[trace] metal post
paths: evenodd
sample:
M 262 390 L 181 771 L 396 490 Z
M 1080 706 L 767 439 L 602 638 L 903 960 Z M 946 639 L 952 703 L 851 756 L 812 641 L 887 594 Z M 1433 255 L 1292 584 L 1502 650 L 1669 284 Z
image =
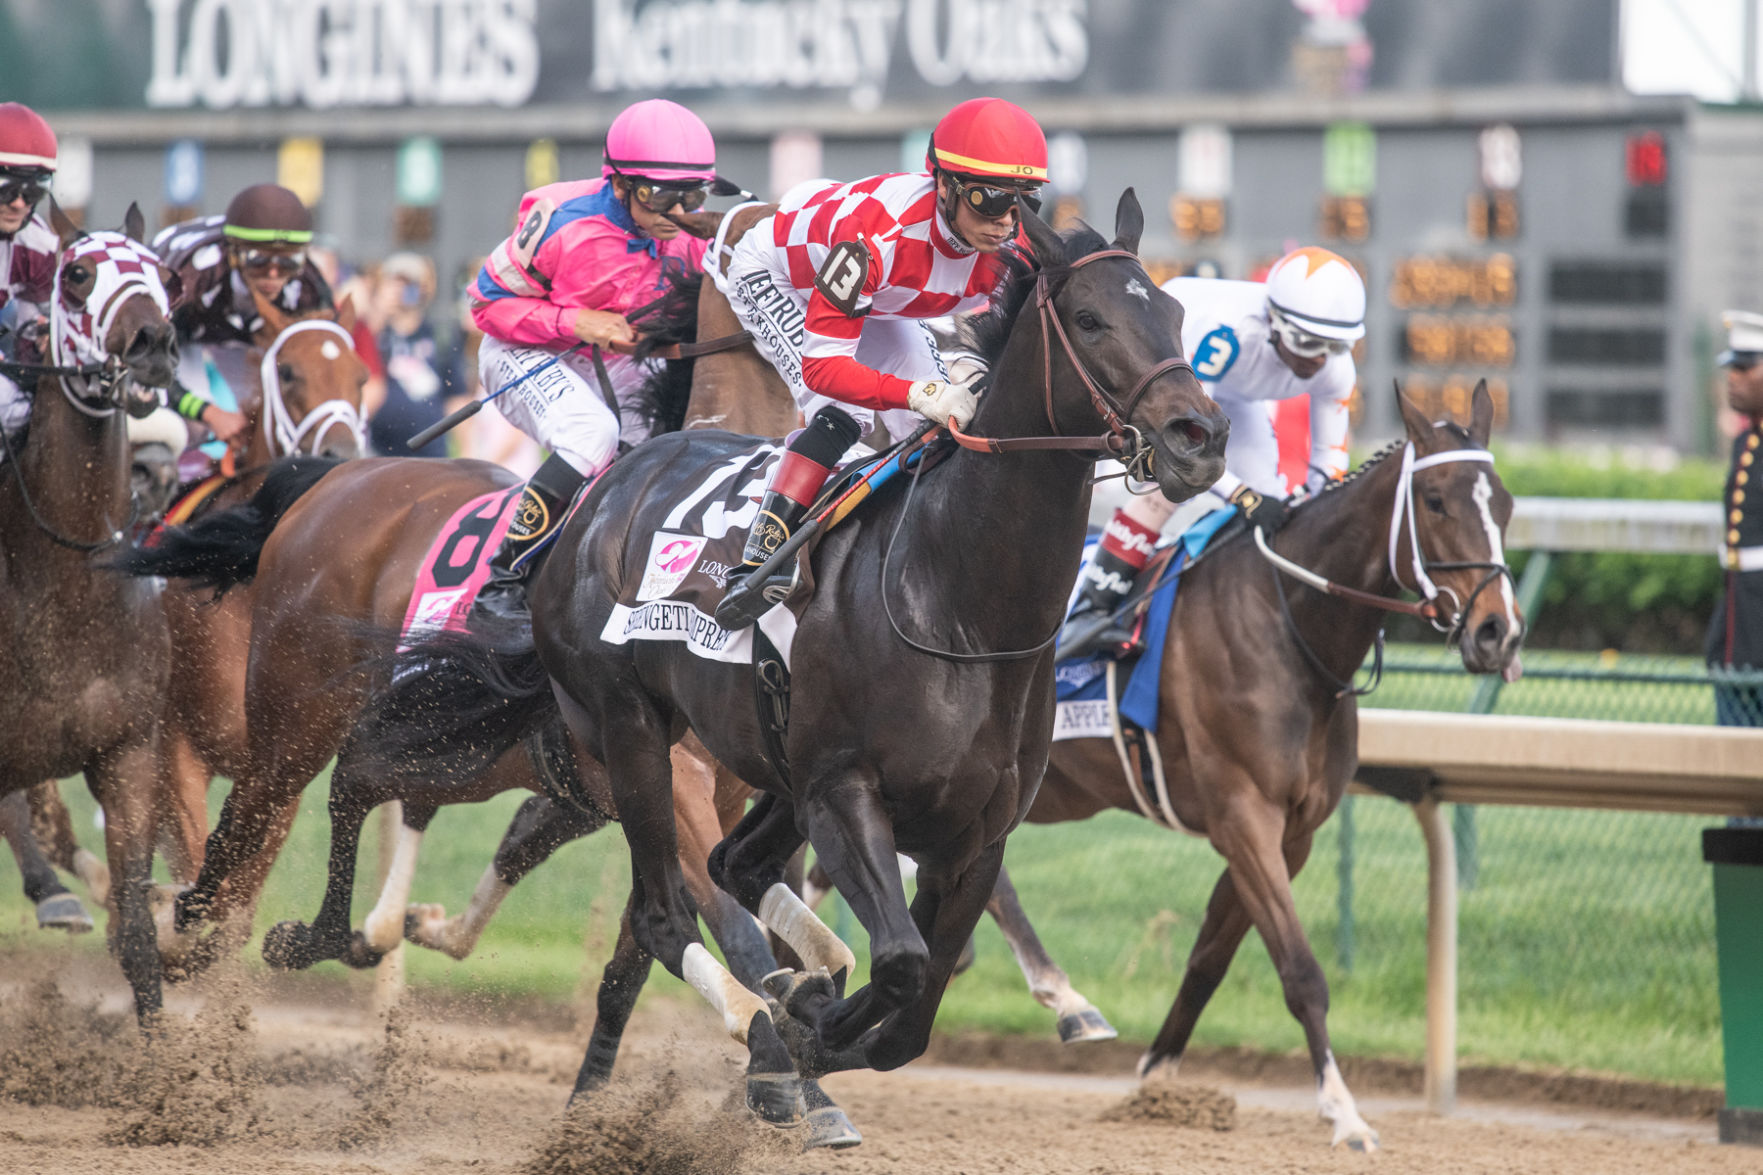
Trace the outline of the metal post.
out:
M 374 981 L 373 1006 L 376 1016 L 384 1017 L 399 1003 L 404 989 L 404 957 L 401 942 L 384 956 L 375 970 Z M 379 807 L 378 832 L 378 887 L 383 891 L 402 829 L 402 811 L 400 801 L 391 801 Z
M 1755 103 L 1759 98 L 1758 43 L 1759 15 L 1759 0 L 1744 0 L 1741 31 L 1742 71 L 1741 100 Z
M 1337 865 L 1338 883 L 1337 907 L 1338 911 L 1337 962 L 1341 971 L 1350 973 L 1353 968 L 1355 948 L 1355 930 L 1353 878 L 1355 851 L 1354 798 L 1350 795 L 1343 798 L 1335 819 L 1339 837 L 1339 853 Z
M 1428 796 L 1412 806 L 1424 834 L 1428 855 L 1427 1003 L 1427 1040 L 1425 1060 L 1425 1091 L 1428 1109 L 1435 1114 L 1450 1114 L 1454 1109 L 1456 1094 L 1456 1002 L 1458 921 L 1454 841 L 1437 801 Z

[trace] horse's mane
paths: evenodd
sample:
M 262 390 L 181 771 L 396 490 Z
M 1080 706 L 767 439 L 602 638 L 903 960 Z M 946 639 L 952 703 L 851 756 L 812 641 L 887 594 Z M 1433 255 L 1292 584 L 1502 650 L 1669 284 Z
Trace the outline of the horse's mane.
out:
M 696 340 L 698 304 L 704 274 L 667 267 L 663 273 L 669 287 L 658 304 L 635 323 L 643 333 L 643 339 L 635 358 L 644 359 L 661 346 Z M 634 412 L 649 423 L 651 436 L 677 431 L 682 427 L 690 399 L 695 359 L 666 360 L 657 372 L 646 379 L 636 393 Z
M 1322 498 L 1348 484 L 1358 480 L 1383 462 L 1401 451 L 1408 441 L 1404 436 L 1390 442 L 1338 479 L 1331 479 L 1315 494 L 1305 500 L 1304 505 Z M 1453 421 L 1442 421 L 1436 426 L 1445 430 L 1464 447 L 1476 447 L 1467 429 Z
M 1038 274 L 1043 271 L 1054 284 L 1062 280 L 1074 262 L 1084 256 L 1111 247 L 1106 237 L 1080 220 L 1076 226 L 1059 235 L 1063 250 L 1059 258 L 1039 257 L 1041 270 L 1034 268 L 1026 258 L 1011 249 L 1003 253 L 1010 272 L 998 288 L 988 309 L 969 316 L 960 323 L 959 333 L 962 343 L 982 358 L 988 367 L 994 366 L 1002 352 L 1017 319 L 1034 288 Z

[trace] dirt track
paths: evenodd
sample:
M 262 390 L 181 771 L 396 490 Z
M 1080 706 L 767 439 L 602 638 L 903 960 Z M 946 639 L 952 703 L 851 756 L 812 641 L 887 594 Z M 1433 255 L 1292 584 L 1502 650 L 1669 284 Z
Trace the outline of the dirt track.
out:
M 244 982 L 213 984 L 204 1000 L 180 997 L 174 1031 L 153 1050 L 143 1050 L 111 984 L 58 996 L 54 984 L 7 975 L 0 989 L 0 1100 L 0 1146 L 0 1172 L 160 1175 L 167 1172 L 368 1172 L 685 1175 L 698 1172 L 1212 1172 L 1325 1171 L 1582 1173 L 1763 1172 L 1763 1150 L 1717 1147 L 1707 1119 L 1666 1119 L 1473 1101 L 1453 1120 L 1429 1118 L 1411 1098 L 1361 1093 L 1362 1110 L 1382 1134 L 1385 1150 L 1375 1158 L 1330 1150 L 1308 1089 L 1203 1072 L 1151 1107 L 1128 1103 L 1133 1084 L 1120 1075 L 1108 1077 L 916 1065 L 896 1074 L 840 1074 L 825 1082 L 867 1137 L 856 1151 L 803 1156 L 785 1139 L 724 1108 L 739 1085 L 739 1050 L 720 1041 L 708 1013 L 660 1002 L 641 1007 L 620 1063 L 622 1077 L 590 1113 L 566 1124 L 562 1110 L 586 1037 L 559 1018 L 414 1007 L 384 1027 L 341 986 L 327 999 L 275 996 Z M 1197 1126 L 1147 1114 L 1173 1110 Z

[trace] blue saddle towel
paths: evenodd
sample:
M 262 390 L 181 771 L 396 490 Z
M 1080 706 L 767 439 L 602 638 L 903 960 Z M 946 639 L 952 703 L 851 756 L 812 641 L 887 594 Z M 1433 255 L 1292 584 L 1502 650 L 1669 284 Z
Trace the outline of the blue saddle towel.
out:
M 1161 583 L 1152 592 L 1142 635 L 1145 653 L 1123 661 L 1116 677 L 1127 681 L 1119 694 L 1119 713 L 1124 720 L 1154 733 L 1160 700 L 1161 668 L 1173 606 L 1183 567 L 1203 551 L 1210 540 L 1237 512 L 1234 506 L 1204 516 L 1176 540 L 1179 546 Z M 1111 719 L 1108 713 L 1106 673 L 1110 657 L 1104 652 L 1084 658 L 1057 662 L 1055 671 L 1057 715 L 1053 740 L 1093 737 L 1112 737 Z M 1093 558 L 1096 540 L 1086 545 L 1085 565 Z

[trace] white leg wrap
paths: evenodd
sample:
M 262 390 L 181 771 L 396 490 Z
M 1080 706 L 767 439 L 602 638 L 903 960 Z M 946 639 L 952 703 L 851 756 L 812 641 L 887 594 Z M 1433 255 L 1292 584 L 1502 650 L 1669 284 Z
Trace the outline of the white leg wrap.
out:
M 392 861 L 378 900 L 363 924 L 363 934 L 368 946 L 377 951 L 390 951 L 402 942 L 406 909 L 421 844 L 424 834 L 400 824 Z
M 455 959 L 463 959 L 472 952 L 484 929 L 513 887 L 499 878 L 493 862 L 486 870 L 475 890 L 468 908 L 460 918 L 448 921 L 440 948 Z
M 1344 1081 L 1333 1055 L 1329 1051 L 1319 1082 L 1318 1093 L 1319 1115 L 1334 1125 L 1332 1145 L 1338 1146 L 1347 1143 L 1358 1149 L 1373 1150 L 1378 1149 L 1378 1135 L 1360 1115 L 1353 1097 Z
M 722 967 L 701 943 L 691 943 L 684 951 L 681 967 L 682 976 L 723 1018 L 725 1028 L 733 1039 L 743 1044 L 747 1042 L 748 1027 L 754 1014 L 765 1014 L 769 1020 L 769 1012 L 763 1000 L 740 985 L 728 971 Z
M 855 955 L 786 884 L 779 882 L 770 887 L 761 901 L 759 911 L 761 921 L 771 928 L 801 956 L 807 969 L 811 971 L 823 967 L 834 976 L 843 968 L 848 978 L 855 973 Z

